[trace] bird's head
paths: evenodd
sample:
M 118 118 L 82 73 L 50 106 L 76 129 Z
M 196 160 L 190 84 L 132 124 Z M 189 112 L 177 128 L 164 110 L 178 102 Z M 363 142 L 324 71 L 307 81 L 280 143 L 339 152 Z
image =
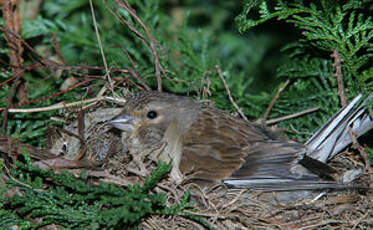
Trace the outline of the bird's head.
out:
M 109 123 L 115 127 L 127 133 L 136 135 L 142 143 L 151 145 L 160 142 L 170 124 L 175 122 L 185 130 L 192 124 L 199 108 L 199 103 L 189 98 L 166 93 L 162 93 L 154 91 L 142 91 L 128 98 L 123 110 L 120 114 L 113 118 Z

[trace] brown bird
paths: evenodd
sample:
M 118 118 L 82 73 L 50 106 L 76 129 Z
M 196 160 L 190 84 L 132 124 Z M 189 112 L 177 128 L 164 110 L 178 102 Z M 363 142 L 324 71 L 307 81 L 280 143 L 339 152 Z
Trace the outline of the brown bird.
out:
M 142 91 L 129 98 L 122 112 L 109 123 L 128 134 L 127 141 L 130 149 L 134 149 L 135 152 L 151 151 L 165 142 L 169 149 L 169 159 L 173 159 L 183 174 L 193 172 L 192 177 L 197 182 L 221 182 L 234 187 L 276 190 L 312 189 L 329 188 L 337 188 L 346 186 L 326 178 L 335 171 L 326 165 L 326 161 L 347 146 L 352 141 L 347 132 L 347 127 L 353 127 L 354 132 L 361 135 L 373 127 L 373 123 L 364 106 L 368 99 L 355 109 L 354 107 L 362 96 L 356 97 L 351 103 L 340 111 L 333 117 L 305 144 L 286 141 L 279 138 L 267 129 L 256 124 L 247 122 L 233 116 L 221 110 L 201 104 L 187 97 L 152 91 Z M 357 127 L 356 123 L 362 124 Z M 163 157 L 164 161 L 168 157 Z

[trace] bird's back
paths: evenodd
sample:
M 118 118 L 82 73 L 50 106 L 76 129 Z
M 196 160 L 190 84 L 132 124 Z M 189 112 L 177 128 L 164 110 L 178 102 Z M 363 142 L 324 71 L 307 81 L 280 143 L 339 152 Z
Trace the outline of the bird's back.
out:
M 302 144 L 280 140 L 270 131 L 256 124 L 246 122 L 238 118 L 233 117 L 223 111 L 216 109 L 207 107 L 202 109 L 199 115 L 185 135 L 183 141 L 183 155 L 180 167 L 183 172 L 191 171 L 195 172 L 195 178 L 201 180 L 221 181 L 226 180 L 274 180 L 298 178 L 302 176 L 292 172 L 292 168 L 305 153 L 306 147 Z

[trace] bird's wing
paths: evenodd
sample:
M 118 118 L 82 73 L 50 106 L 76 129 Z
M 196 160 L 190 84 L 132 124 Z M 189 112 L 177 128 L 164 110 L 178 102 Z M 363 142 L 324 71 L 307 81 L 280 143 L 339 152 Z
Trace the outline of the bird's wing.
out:
M 324 163 L 309 157 L 305 154 L 307 150 L 303 144 L 277 141 L 254 142 L 247 151 L 244 164 L 229 177 L 223 180 L 227 185 L 235 187 L 262 190 L 278 191 L 283 190 L 310 190 L 328 188 L 346 188 L 346 185 L 342 185 L 332 180 L 329 180 L 335 171 Z M 320 179 L 321 175 L 326 179 Z
M 183 156 L 180 165 L 181 171 L 186 172 L 191 171 L 195 172 L 195 177 L 204 180 L 219 181 L 230 176 L 234 171 L 239 169 L 245 162 L 244 158 L 246 154 L 244 149 L 247 145 L 247 139 L 260 140 L 270 139 L 257 126 L 249 126 L 244 122 L 234 118 L 222 111 L 211 108 L 203 108 L 192 125 L 184 135 L 183 144 Z

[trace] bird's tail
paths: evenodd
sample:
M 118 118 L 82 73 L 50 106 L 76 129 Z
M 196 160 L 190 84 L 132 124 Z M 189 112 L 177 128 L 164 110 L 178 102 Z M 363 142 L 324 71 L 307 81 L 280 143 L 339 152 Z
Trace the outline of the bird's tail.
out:
M 351 143 L 352 141 L 349 131 L 351 128 L 352 133 L 358 137 L 364 134 L 368 131 L 373 128 L 373 120 L 368 111 L 365 107 L 368 101 L 373 98 L 373 92 L 361 103 L 359 105 L 358 103 L 362 97 L 361 93 L 355 97 L 349 104 L 344 107 L 326 122 L 306 143 L 307 148 L 307 156 L 325 163 L 328 160 L 332 158 Z

